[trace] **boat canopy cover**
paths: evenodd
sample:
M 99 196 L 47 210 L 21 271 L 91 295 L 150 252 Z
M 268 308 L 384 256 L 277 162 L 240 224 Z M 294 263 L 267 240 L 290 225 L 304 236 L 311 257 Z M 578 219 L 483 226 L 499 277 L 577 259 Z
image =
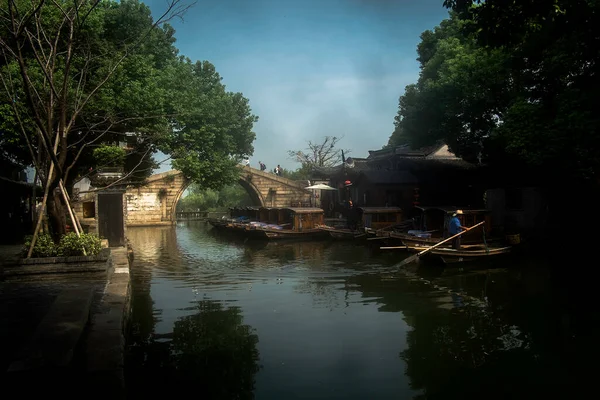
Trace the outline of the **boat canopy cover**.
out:
M 402 212 L 402 209 L 399 207 L 358 207 L 356 208 L 360 210 L 364 213 L 370 214 L 383 213 L 395 213 Z

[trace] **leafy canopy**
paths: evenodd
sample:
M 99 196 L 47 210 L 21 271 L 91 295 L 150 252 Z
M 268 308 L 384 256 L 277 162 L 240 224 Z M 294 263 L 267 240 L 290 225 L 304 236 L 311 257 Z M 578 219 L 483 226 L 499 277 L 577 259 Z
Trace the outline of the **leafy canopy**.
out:
M 130 174 L 127 178 L 130 182 L 141 181 L 153 171 L 152 154 L 159 149 L 173 157 L 175 167 L 180 169 L 189 177 L 209 187 L 217 187 L 232 181 L 235 161 L 253 152 L 252 143 L 256 135 L 251 131 L 256 118 L 251 114 L 248 100 L 240 93 L 227 93 L 215 68 L 208 61 L 194 63 L 178 54 L 173 28 L 167 24 L 169 19 L 183 14 L 187 7 L 179 0 L 169 0 L 164 15 L 153 21 L 149 7 L 135 0 L 89 2 L 60 0 L 51 2 L 43 1 L 8 0 L 0 6 L 3 17 L 0 22 L 0 75 L 2 79 L 0 89 L 0 154 L 24 165 L 36 167 L 43 181 L 55 187 L 60 178 L 69 183 L 95 167 L 94 149 L 105 144 L 122 146 L 127 150 L 125 165 Z M 48 168 L 53 159 L 58 174 L 48 178 Z M 56 158 L 49 151 L 58 137 Z
M 479 160 L 496 165 L 523 165 L 543 171 L 565 174 L 576 179 L 597 180 L 600 166 L 600 136 L 598 129 L 600 118 L 595 110 L 594 88 L 598 86 L 598 58 L 600 54 L 600 39 L 595 32 L 600 21 L 600 4 L 595 1 L 546 0 L 511 2 L 497 0 L 477 1 L 458 0 L 444 2 L 452 10 L 449 17 L 433 30 L 424 32 L 418 47 L 418 59 L 422 67 L 418 82 L 408 86 L 400 98 L 398 114 L 395 119 L 396 128 L 389 141 L 389 145 L 409 143 L 417 147 L 443 139 L 456 154 L 473 161 Z

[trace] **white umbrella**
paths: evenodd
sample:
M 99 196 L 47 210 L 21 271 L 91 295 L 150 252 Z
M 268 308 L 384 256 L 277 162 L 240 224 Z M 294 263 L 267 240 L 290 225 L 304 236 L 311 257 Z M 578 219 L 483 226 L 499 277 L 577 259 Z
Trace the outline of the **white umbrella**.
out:
M 327 185 L 323 184 L 318 184 L 310 186 L 304 188 L 306 189 L 325 190 L 337 190 L 337 189 Z

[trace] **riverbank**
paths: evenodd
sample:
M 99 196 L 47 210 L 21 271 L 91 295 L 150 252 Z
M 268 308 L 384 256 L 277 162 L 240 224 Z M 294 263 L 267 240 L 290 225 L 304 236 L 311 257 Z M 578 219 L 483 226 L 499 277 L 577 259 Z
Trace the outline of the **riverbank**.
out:
M 123 371 L 125 344 L 124 333 L 129 315 L 130 289 L 129 272 L 132 253 L 123 248 L 111 248 L 103 270 L 81 272 L 42 274 L 6 274 L 0 282 L 0 368 L 0 382 L 5 390 L 11 388 L 24 395 L 58 395 L 63 398 L 82 397 L 81 389 L 87 389 L 84 397 L 101 398 L 124 398 L 124 384 Z M 15 246 L 2 246 L 0 250 L 2 265 L 13 262 L 19 249 Z M 3 268 L 12 271 L 19 266 L 10 265 Z

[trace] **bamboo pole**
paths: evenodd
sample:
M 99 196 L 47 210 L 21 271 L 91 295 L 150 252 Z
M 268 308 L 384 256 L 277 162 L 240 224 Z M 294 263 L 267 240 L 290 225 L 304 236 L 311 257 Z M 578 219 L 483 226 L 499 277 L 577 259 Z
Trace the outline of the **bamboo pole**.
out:
M 73 227 L 78 237 L 80 237 L 80 233 L 79 228 L 75 220 L 75 218 L 72 210 L 70 206 L 70 203 L 63 185 L 62 184 L 62 180 L 60 180 L 59 183 L 59 187 L 69 213 L 69 215 L 73 224 Z
M 79 230 L 79 232 L 83 233 L 83 229 L 78 217 L 72 205 L 70 197 L 66 189 L 62 180 L 62 178 L 59 182 L 60 187 L 65 199 L 66 204 L 67 202 L 67 208 L 68 206 L 71 211 L 72 219 L 73 222 Z
M 72 209 L 71 206 L 68 195 L 65 189 L 61 178 L 59 181 L 59 187 L 63 196 L 63 198 L 66 204 L 67 209 L 68 209 L 71 220 L 74 226 L 75 232 L 77 236 L 77 237 L 81 237 L 80 230 L 78 226 L 78 222 Z M 86 251 L 85 246 L 82 245 L 82 249 L 84 257 L 88 255 Z
M 31 258 L 31 255 L 36 242 L 45 212 L 46 205 L 50 187 L 50 183 L 52 179 L 54 171 L 54 163 L 51 163 L 50 165 L 43 196 L 41 208 L 40 210 L 30 246 L 26 258 Z M 55 143 L 55 149 L 58 145 L 58 134 Z

